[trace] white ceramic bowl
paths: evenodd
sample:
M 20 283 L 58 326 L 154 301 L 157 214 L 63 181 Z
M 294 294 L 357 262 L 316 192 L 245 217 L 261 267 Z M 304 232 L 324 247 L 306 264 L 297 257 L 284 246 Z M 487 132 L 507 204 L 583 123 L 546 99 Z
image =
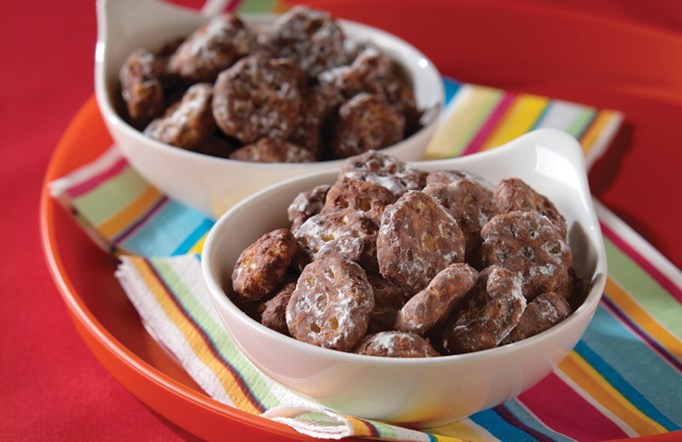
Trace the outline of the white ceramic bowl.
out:
M 178 35 L 188 35 L 209 18 L 205 15 L 154 0 L 97 0 L 98 36 L 95 61 L 95 85 L 97 101 L 105 122 L 114 140 L 130 163 L 151 183 L 173 198 L 215 217 L 246 196 L 279 181 L 312 172 L 337 169 L 341 161 L 332 161 L 297 164 L 272 164 L 254 163 L 217 158 L 176 148 L 147 137 L 124 121 L 115 110 L 119 70 L 127 56 L 141 46 L 153 51 Z M 340 24 L 348 36 L 359 41 L 371 41 L 404 66 L 413 80 L 418 108 L 425 111 L 422 120 L 422 129 L 403 141 L 384 150 L 392 155 L 407 160 L 419 160 L 433 132 L 444 101 L 444 91 L 440 75 L 430 60 L 407 42 L 378 29 L 352 22 L 340 20 Z M 257 28 L 271 24 L 276 15 L 242 15 L 244 21 Z
M 574 254 L 574 267 L 578 275 L 589 282 L 589 293 L 583 304 L 565 320 L 549 330 L 520 342 L 476 353 L 419 359 L 394 359 L 351 354 L 322 348 L 298 341 L 268 329 L 246 315 L 226 296 L 224 288 L 229 282 L 233 265 L 241 251 L 263 234 L 276 228 L 288 226 L 286 207 L 299 192 L 336 180 L 334 172 L 315 174 L 290 180 L 257 193 L 232 208 L 217 221 L 206 241 L 202 258 L 203 271 L 214 304 L 224 325 L 246 356 L 264 372 L 284 385 L 335 410 L 352 415 L 400 423 L 438 424 L 455 420 L 501 403 L 521 393 L 550 373 L 579 340 L 591 319 L 602 294 L 606 278 L 606 260 L 602 236 L 593 207 L 587 182 L 582 152 L 578 143 L 563 132 L 546 129 L 530 133 L 492 151 L 446 161 L 422 162 L 416 165 L 427 170 L 444 169 L 463 169 L 479 174 L 493 183 L 508 177 L 518 177 L 551 199 L 566 218 L 569 228 L 569 242 Z

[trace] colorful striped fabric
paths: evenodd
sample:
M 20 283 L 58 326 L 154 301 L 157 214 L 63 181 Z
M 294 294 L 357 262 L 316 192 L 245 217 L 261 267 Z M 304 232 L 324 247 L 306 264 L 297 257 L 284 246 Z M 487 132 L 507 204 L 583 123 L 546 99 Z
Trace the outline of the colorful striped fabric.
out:
M 438 130 L 426 151 L 426 159 L 440 159 L 469 154 L 489 149 L 506 143 L 531 130 L 545 128 L 558 129 L 568 133 L 581 142 L 587 162 L 590 166 L 606 149 L 622 122 L 622 113 L 607 109 L 598 109 L 575 103 L 529 94 L 513 93 L 498 89 L 470 84 L 463 84 L 449 79 L 445 81 L 446 99 L 446 108 Z
M 171 256 L 200 252 L 204 239 L 214 221 L 197 211 L 168 198 L 146 182 L 127 162 L 118 149 L 112 148 L 97 160 L 69 176 L 51 183 L 51 193 L 75 215 L 77 220 L 101 247 L 115 254 L 130 254 L 148 256 Z
M 596 204 L 605 235 L 610 271 L 604 299 L 582 340 L 553 373 L 537 385 L 515 399 L 454 424 L 417 431 L 336 414 L 298 397 L 267 377 L 247 361 L 221 326 L 203 282 L 198 257 L 192 256 L 165 258 L 124 257 L 117 274 L 143 320 L 178 357 L 195 380 L 214 398 L 243 410 L 285 423 L 304 433 L 320 437 L 358 436 L 402 440 L 470 440 L 474 441 L 543 440 L 600 440 L 667 433 L 682 429 L 682 324 L 679 320 L 682 310 L 682 274 L 639 239 L 637 235 L 605 209 Z
M 603 301 L 583 339 L 558 368 L 542 382 L 511 401 L 451 425 L 420 431 L 339 415 L 295 395 L 262 374 L 240 353 L 214 313 L 203 282 L 197 254 L 213 221 L 194 210 L 168 199 L 143 180 L 125 161 L 115 147 L 98 160 L 51 184 L 52 193 L 78 220 L 99 245 L 122 258 L 117 276 L 150 332 L 180 360 L 186 370 L 211 397 L 226 404 L 288 424 L 303 433 L 326 438 L 353 436 L 399 440 L 597 440 L 680 431 L 682 418 L 682 274 L 604 207 L 597 205 L 605 236 L 609 265 L 609 276 Z M 565 130 L 580 140 L 590 164 L 608 145 L 622 119 L 619 113 L 537 96 L 520 94 L 445 80 L 448 102 L 443 119 L 427 153 L 431 159 L 468 154 L 500 144 L 532 128 L 551 127 Z

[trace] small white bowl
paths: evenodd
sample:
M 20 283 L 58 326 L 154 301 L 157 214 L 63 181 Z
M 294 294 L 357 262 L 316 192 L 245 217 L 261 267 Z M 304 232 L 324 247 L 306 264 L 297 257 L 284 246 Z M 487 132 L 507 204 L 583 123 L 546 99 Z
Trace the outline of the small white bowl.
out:
M 560 131 L 545 129 L 529 133 L 495 150 L 446 161 L 421 162 L 413 165 L 427 170 L 446 169 L 462 169 L 478 174 L 496 184 L 501 178 L 518 177 L 551 199 L 566 219 L 569 227 L 569 243 L 574 254 L 573 264 L 577 274 L 588 282 L 589 292 L 583 304 L 565 320 L 551 329 L 523 341 L 476 353 L 419 359 L 399 359 L 375 357 L 339 352 L 300 342 L 266 328 L 251 318 L 230 301 L 224 289 L 229 284 L 233 266 L 242 250 L 267 231 L 288 226 L 286 208 L 298 193 L 324 183 L 332 183 L 337 175 L 333 172 L 321 173 L 293 179 L 259 192 L 236 205 L 218 220 L 206 239 L 202 260 L 203 272 L 214 304 L 226 328 L 249 360 L 278 382 L 330 408 L 346 414 L 398 423 L 428 425 L 450 422 L 494 406 L 518 395 L 538 382 L 553 370 L 580 339 L 592 317 L 601 297 L 606 279 L 606 258 L 602 236 L 589 192 L 582 151 L 575 139 Z
M 242 198 L 279 181 L 317 171 L 338 169 L 341 161 L 288 164 L 283 163 L 271 164 L 245 162 L 219 158 L 179 149 L 149 138 L 122 119 L 115 109 L 119 70 L 127 56 L 141 46 L 153 51 L 179 35 L 188 35 L 209 19 L 206 15 L 154 0 L 97 0 L 98 31 L 95 62 L 95 85 L 97 102 L 106 124 L 114 140 L 128 160 L 142 176 L 172 198 L 216 217 Z M 420 159 L 433 132 L 444 103 L 444 90 L 440 74 L 428 58 L 408 43 L 384 31 L 354 22 L 339 20 L 341 26 L 349 37 L 361 41 L 371 41 L 404 66 L 414 83 L 417 107 L 424 112 L 421 129 L 410 137 L 383 150 L 391 155 L 407 160 Z M 275 15 L 245 15 L 241 18 L 256 28 L 262 28 L 273 22 Z

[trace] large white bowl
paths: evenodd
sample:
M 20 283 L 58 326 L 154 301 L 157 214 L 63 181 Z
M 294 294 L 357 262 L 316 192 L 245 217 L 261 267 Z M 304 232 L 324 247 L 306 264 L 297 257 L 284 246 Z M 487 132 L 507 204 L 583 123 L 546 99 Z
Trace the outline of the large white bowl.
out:
M 332 161 L 296 164 L 273 164 L 253 163 L 219 158 L 179 149 L 149 138 L 123 120 L 116 111 L 115 103 L 118 92 L 118 73 L 126 57 L 135 49 L 141 46 L 153 51 L 179 35 L 188 35 L 209 18 L 197 12 L 153 0 L 97 0 L 98 32 L 95 62 L 95 85 L 97 102 L 110 133 L 126 158 L 148 181 L 173 198 L 215 217 L 246 196 L 279 181 L 312 172 L 337 169 L 341 161 Z M 340 19 L 340 24 L 348 36 L 360 41 L 371 41 L 404 66 L 413 81 L 418 109 L 425 110 L 420 130 L 408 138 L 386 149 L 387 153 L 406 160 L 419 160 L 433 132 L 444 101 L 444 91 L 440 74 L 430 60 L 413 46 L 397 37 L 375 28 Z M 277 16 L 269 15 L 243 15 L 244 21 L 257 28 L 261 28 L 271 23 Z
M 546 129 L 530 133 L 492 151 L 446 161 L 424 162 L 414 165 L 426 169 L 463 169 L 479 174 L 494 183 L 505 177 L 518 177 L 551 199 L 566 218 L 569 228 L 569 242 L 574 254 L 574 267 L 578 275 L 588 282 L 589 292 L 583 304 L 565 320 L 549 330 L 520 342 L 476 353 L 421 359 L 394 359 L 351 354 L 322 348 L 298 341 L 268 329 L 252 319 L 231 302 L 225 291 L 234 264 L 241 251 L 264 233 L 287 225 L 286 207 L 299 192 L 335 180 L 335 172 L 321 173 L 290 180 L 257 193 L 232 208 L 217 221 L 206 241 L 202 258 L 203 271 L 214 304 L 224 325 L 246 356 L 264 372 L 284 385 L 337 411 L 362 417 L 409 424 L 437 424 L 456 420 L 501 403 L 523 392 L 551 372 L 579 340 L 597 308 L 606 281 L 606 259 L 602 237 L 588 188 L 582 152 L 578 143 L 563 132 Z

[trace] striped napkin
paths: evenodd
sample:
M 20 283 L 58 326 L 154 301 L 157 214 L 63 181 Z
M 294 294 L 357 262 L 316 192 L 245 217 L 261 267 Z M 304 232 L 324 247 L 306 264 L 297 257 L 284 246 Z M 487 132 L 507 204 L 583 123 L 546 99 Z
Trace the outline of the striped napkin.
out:
M 553 373 L 519 397 L 453 424 L 436 428 L 408 429 L 375 421 L 340 415 L 294 394 L 259 371 L 238 350 L 212 308 L 202 277 L 198 254 L 212 220 L 165 197 L 139 177 L 114 146 L 98 160 L 51 184 L 51 191 L 77 219 L 96 242 L 122 259 L 116 275 L 151 334 L 175 355 L 186 370 L 212 398 L 245 411 L 282 422 L 303 433 L 320 438 L 364 437 L 391 440 L 469 440 L 473 441 L 518 440 L 599 440 L 665 433 L 680 430 L 682 423 L 682 273 L 599 203 L 595 202 L 605 238 L 609 264 L 609 276 L 603 300 L 582 340 Z M 502 90 L 445 80 L 447 107 L 426 157 L 433 159 L 468 154 L 500 145 L 532 129 L 550 127 L 564 130 L 581 141 L 589 165 L 606 149 L 623 118 L 619 113 L 533 95 L 508 93 Z

